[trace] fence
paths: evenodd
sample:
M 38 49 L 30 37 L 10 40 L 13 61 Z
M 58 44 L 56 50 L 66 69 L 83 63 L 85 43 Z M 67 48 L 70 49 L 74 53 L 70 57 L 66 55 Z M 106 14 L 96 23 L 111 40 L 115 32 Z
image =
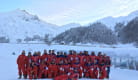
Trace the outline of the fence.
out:
M 114 68 L 118 67 L 123 69 L 127 69 L 138 70 L 138 61 L 137 57 L 121 56 L 113 56 L 115 57 L 111 57 L 112 61 L 112 66 L 116 67 Z

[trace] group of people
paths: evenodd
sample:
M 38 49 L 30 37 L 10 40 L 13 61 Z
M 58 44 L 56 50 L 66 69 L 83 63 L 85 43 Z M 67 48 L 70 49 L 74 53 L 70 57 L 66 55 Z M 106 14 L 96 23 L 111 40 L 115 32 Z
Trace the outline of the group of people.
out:
M 88 53 L 90 52 L 86 51 L 80 51 L 78 54 L 76 51 L 72 50 L 71 49 L 68 53 L 60 51 L 61 52 L 56 52 L 53 50 L 48 50 L 50 51 L 44 50 L 43 54 L 42 55 L 40 51 L 32 53 L 30 52 L 29 51 L 27 57 L 25 53 L 24 49 L 21 54 L 22 55 L 19 55 L 17 59 L 19 79 L 21 79 L 23 75 L 24 79 L 37 79 L 48 78 L 52 78 L 56 80 L 76 80 L 79 78 L 85 78 L 98 79 L 102 79 L 109 78 L 110 69 L 111 63 L 110 57 L 105 54 L 104 54 L 100 52 L 99 51 L 97 55 L 96 56 L 95 52 Z

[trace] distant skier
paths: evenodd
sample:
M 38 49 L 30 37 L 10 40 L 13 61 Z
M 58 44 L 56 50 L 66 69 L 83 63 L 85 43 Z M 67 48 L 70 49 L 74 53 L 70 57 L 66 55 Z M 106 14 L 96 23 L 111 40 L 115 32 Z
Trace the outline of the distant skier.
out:
M 25 51 L 23 50 L 21 54 L 22 55 L 19 55 L 17 59 L 18 69 L 19 79 L 23 78 L 22 77 L 22 73 L 23 75 L 26 80 L 27 76 L 26 67 L 27 67 L 26 62 L 27 57 L 25 55 Z
M 14 53 L 13 51 L 12 55 L 16 55 L 15 51 Z

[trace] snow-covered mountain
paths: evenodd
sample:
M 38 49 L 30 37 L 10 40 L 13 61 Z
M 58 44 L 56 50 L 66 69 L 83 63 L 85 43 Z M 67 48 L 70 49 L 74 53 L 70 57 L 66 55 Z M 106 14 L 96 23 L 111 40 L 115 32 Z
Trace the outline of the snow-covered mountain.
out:
M 71 28 L 80 27 L 81 25 L 76 23 L 72 23 L 61 26 L 56 26 L 58 25 L 48 23 L 40 19 L 35 15 L 30 14 L 24 10 L 20 10 L 19 9 L 9 12 L 4 13 L 0 13 L 0 37 L 3 36 L 5 36 L 9 38 L 11 42 L 14 41 L 16 41 L 16 39 L 24 39 L 24 38 L 29 36 L 30 37 L 31 37 L 35 35 L 39 35 L 43 37 L 46 34 L 50 34 L 51 36 L 55 36 Z M 97 22 L 101 22 L 109 27 L 113 30 L 114 30 L 114 27 L 116 23 L 121 22 L 127 23 L 128 22 L 138 16 L 138 11 L 135 11 L 131 13 L 127 16 L 113 17 L 108 17 L 95 21 Z
M 47 23 L 39 19 L 37 16 L 29 14 L 29 13 L 24 10 L 16 10 L 14 11 L 13 11 L 5 13 L 0 13 L 0 36 L 6 36 L 10 38 L 10 41 L 18 39 L 22 39 L 26 37 L 27 36 L 32 37 L 30 36 L 37 35 L 44 36 L 46 34 L 53 34 L 57 28 L 59 26 L 55 25 L 52 24 L 48 23 Z
M 20 10 L 19 9 L 9 12 L 4 13 L 0 13 L 0 37 L 3 36 L 5 36 L 9 38 L 11 43 L 12 42 L 16 41 L 16 39 L 24 39 L 26 37 L 31 37 L 35 35 L 40 35 L 38 36 L 44 37 L 45 34 L 50 34 L 51 36 L 55 36 L 60 33 L 65 31 L 65 30 L 69 29 L 73 27 L 77 27 L 81 25 L 73 23 L 61 26 L 56 26 L 58 25 L 48 23 L 44 21 L 43 21 L 40 19 L 35 15 L 33 15 L 24 10 Z
M 122 24 L 122 22 L 126 24 L 128 23 L 126 22 L 128 22 L 135 18 L 136 17 L 138 17 L 138 10 L 136 11 L 135 11 L 131 13 L 126 16 L 114 17 L 110 17 L 112 16 L 106 17 L 105 18 L 95 21 L 97 22 L 101 22 L 108 26 L 109 27 L 113 30 L 114 30 L 114 28 L 115 24 L 121 22 Z

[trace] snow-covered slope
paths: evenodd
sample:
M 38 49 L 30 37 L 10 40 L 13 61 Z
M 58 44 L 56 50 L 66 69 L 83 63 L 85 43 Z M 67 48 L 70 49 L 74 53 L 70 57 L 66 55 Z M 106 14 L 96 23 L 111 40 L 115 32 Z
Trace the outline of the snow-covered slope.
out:
M 124 22 L 126 25 L 127 23 L 128 22 L 136 17 L 138 17 L 138 11 L 135 11 L 131 13 L 126 16 L 115 17 L 111 17 L 111 16 L 103 18 L 104 19 L 97 20 L 97 22 L 101 22 L 108 26 L 109 27 L 113 30 L 114 30 L 114 27 L 116 23 L 120 22 Z
M 54 34 L 54 33 L 57 28 L 57 26 L 49 23 L 47 23 L 39 19 L 37 16 L 29 14 L 29 13 L 24 10 L 16 10 L 14 11 L 13 11 L 5 13 L 0 13 L 0 36 L 6 36 L 10 38 L 10 41 L 15 41 L 17 39 L 22 39 L 26 37 L 27 36 L 32 37 L 30 36 L 37 35 L 44 36 L 46 34 Z
M 28 36 L 29 37 L 31 37 L 35 35 L 40 35 L 38 36 L 44 37 L 45 34 L 50 34 L 51 36 L 55 36 L 60 33 L 65 31 L 66 30 L 71 28 L 80 26 L 79 24 L 73 23 L 61 26 L 59 26 L 45 22 L 40 19 L 35 15 L 30 14 L 24 10 L 20 10 L 19 9 L 9 12 L 4 13 L 0 13 L 0 37 L 3 36 L 9 37 L 10 41 L 11 42 L 15 42 L 17 38 L 18 39 L 23 39 Z

